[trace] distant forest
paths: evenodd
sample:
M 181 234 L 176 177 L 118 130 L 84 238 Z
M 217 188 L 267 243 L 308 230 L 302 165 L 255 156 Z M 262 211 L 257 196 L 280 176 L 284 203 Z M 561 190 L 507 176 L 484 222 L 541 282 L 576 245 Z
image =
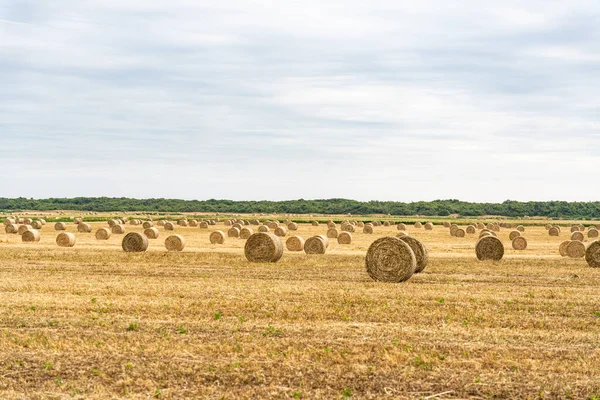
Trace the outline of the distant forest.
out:
M 429 202 L 419 202 L 407 203 L 387 201 L 375 201 L 363 202 L 345 199 L 270 201 L 197 200 L 111 198 L 104 197 L 93 198 L 68 198 L 31 199 L 23 198 L 0 198 L 0 211 L 6 212 L 24 210 L 71 210 L 105 212 L 122 212 L 133 211 L 156 212 L 263 213 L 326 214 L 352 214 L 356 215 L 375 214 L 440 216 L 455 214 L 465 216 L 498 215 L 511 217 L 536 216 L 579 218 L 600 218 L 600 202 L 573 202 L 557 201 L 535 202 L 520 202 L 507 200 L 502 203 L 474 203 L 455 200 L 437 200 Z

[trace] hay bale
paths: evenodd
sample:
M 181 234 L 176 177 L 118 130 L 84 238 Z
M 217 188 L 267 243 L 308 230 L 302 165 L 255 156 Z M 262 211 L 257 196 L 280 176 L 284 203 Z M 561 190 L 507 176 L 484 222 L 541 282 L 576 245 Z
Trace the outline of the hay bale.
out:
M 4 226 L 12 225 L 16 224 L 16 219 L 12 218 L 6 218 L 3 222 Z
M 227 235 L 229 237 L 235 237 L 233 238 L 239 237 L 240 231 L 240 229 L 236 227 L 233 226 L 228 230 Z
M 305 243 L 304 239 L 299 236 L 292 236 L 288 238 L 286 242 L 286 246 L 289 251 L 303 251 L 304 249 L 304 243 Z
M 336 228 L 336 225 L 333 221 L 329 221 L 327 224 L 328 228 Z
M 331 228 L 327 230 L 327 237 L 330 238 L 336 238 L 338 237 L 340 233 L 337 228 Z
M 368 234 L 372 234 L 373 232 L 373 227 L 369 225 L 371 224 L 366 224 L 363 228 L 363 233 Z
M 579 232 L 580 231 L 580 227 L 577 225 L 573 225 L 572 227 L 571 225 L 570 231 L 571 233 L 575 232 Z
M 56 242 L 59 247 L 72 247 L 74 246 L 76 242 L 76 238 L 74 234 L 67 232 L 62 232 L 58 234 L 56 238 Z
M 549 236 L 559 236 L 560 232 L 560 231 L 557 226 L 553 226 L 553 227 L 549 229 L 548 234 L 549 232 Z
M 30 230 L 25 231 L 21 236 L 23 242 L 26 243 L 35 243 L 40 241 L 40 232 L 34 229 L 30 229 Z
M 174 224 L 171 222 L 165 222 L 164 227 L 165 230 L 169 231 L 173 231 L 175 228 L 175 224 Z
M 230 220 L 226 220 L 225 222 L 224 220 L 224 225 L 226 226 L 230 226 L 234 223 Z
M 415 222 L 414 224 L 414 228 L 420 229 L 421 227 L 422 229 L 422 223 L 420 222 Z
M 287 234 L 287 230 L 285 227 L 281 226 L 280 226 L 276 228 L 274 232 L 275 235 L 281 237 L 285 237 Z
M 57 231 L 62 231 L 66 230 L 66 224 L 62 222 L 59 222 L 54 225 L 54 229 Z
M 445 228 L 449 228 L 450 226 L 450 222 L 446 221 L 443 222 L 443 227 Z
M 403 223 L 399 223 L 397 226 L 397 230 L 401 231 L 405 231 L 406 229 L 406 225 Z
M 112 234 L 110 229 L 108 228 L 101 228 L 97 230 L 95 234 L 95 238 L 98 240 L 108 240 L 111 236 Z
M 588 238 L 597 238 L 599 237 L 599 233 L 598 229 L 594 228 L 590 228 L 588 231 Z
M 596 240 L 590 244 L 586 250 L 585 259 L 589 266 L 593 268 L 600 268 L 600 241 Z
M 351 233 L 347 232 L 343 232 L 338 235 L 337 240 L 339 244 L 351 244 L 352 240 L 352 236 Z
M 584 257 L 586 253 L 586 249 L 584 244 L 580 241 L 576 241 L 574 240 L 569 243 L 566 249 L 566 253 L 568 257 L 573 258 L 580 258 Z
M 477 229 L 485 229 L 485 225 L 482 223 L 477 223 L 476 225 Z
M 360 221 L 358 223 L 357 221 L 356 227 L 360 228 L 364 228 L 364 224 L 365 226 L 364 222 Z
M 385 237 L 379 239 L 372 243 L 367 252 L 365 263 L 367 272 L 370 277 L 376 281 L 389 282 L 402 282 L 407 280 L 415 273 L 417 265 L 415 255 L 409 244 L 400 239 L 393 237 Z
M 384 221 L 383 225 L 384 227 L 388 227 L 390 226 L 390 222 L 388 221 Z
M 202 229 L 208 229 L 209 227 L 209 223 L 205 221 L 203 221 L 199 223 L 199 228 Z
M 240 232 L 240 238 L 243 239 L 248 239 L 254 232 L 252 228 L 248 227 L 244 227 Z
M 287 227 L 290 231 L 294 231 L 298 230 L 298 224 L 293 222 L 290 222 L 287 226 Z
M 306 254 L 325 254 L 326 250 L 328 246 L 328 242 L 327 238 L 322 235 L 318 235 L 309 238 L 305 241 L 304 250 Z
M 476 232 L 476 227 L 472 225 L 468 225 L 470 226 L 467 226 L 465 230 L 467 234 L 475 234 Z
M 225 240 L 225 234 L 222 230 L 218 230 L 213 232 L 212 232 L 209 237 L 210 243 L 213 244 L 223 244 Z
M 341 229 L 343 232 L 347 232 L 354 233 L 355 231 L 355 226 L 348 223 L 341 225 Z
M 139 225 L 140 223 L 140 221 L 136 219 L 132 219 L 130 222 L 130 225 L 135 226 Z
M 517 230 L 520 232 L 525 232 L 525 227 L 523 225 L 519 225 L 516 227 L 516 231 Z
M 46 225 L 47 223 L 45 219 L 39 219 L 39 220 L 42 225 Z
M 265 225 L 261 225 L 260 227 L 259 225 L 258 232 L 264 233 L 265 232 L 269 232 L 270 228 L 269 227 Z
M 582 232 L 580 231 L 576 231 L 571 233 L 571 240 L 574 241 L 578 241 L 583 242 L 584 240 L 584 236 Z
M 512 245 L 513 249 L 518 250 L 525 250 L 527 247 L 527 243 L 528 245 L 526 238 L 522 236 L 516 236 L 512 241 Z
M 157 226 L 162 227 L 164 227 L 166 221 L 164 220 L 160 220 L 157 222 Z
M 37 230 L 40 229 L 42 229 L 43 226 L 42 223 L 38 220 L 34 221 L 33 220 L 31 224 L 32 228 L 33 228 Z
M 126 252 L 143 252 L 147 250 L 148 246 L 148 239 L 145 235 L 135 232 L 131 232 L 124 236 L 122 243 L 122 249 Z
M 373 227 L 377 227 L 381 226 L 381 222 L 379 221 L 373 221 L 372 224 Z
M 183 250 L 185 247 L 185 240 L 183 236 L 179 235 L 175 234 L 177 235 L 172 235 L 166 238 L 165 242 L 165 246 L 168 251 L 174 251 L 178 252 Z
M 562 257 L 566 257 L 567 255 L 567 248 L 571 241 L 569 240 L 565 241 L 563 241 L 559 246 L 559 253 Z
M 424 229 L 427 230 L 433 230 L 433 224 L 431 222 L 427 222 L 424 226 Z
M 10 224 L 5 226 L 5 232 L 8 234 L 17 234 L 18 232 L 19 226 L 15 224 Z
M 82 222 L 77 225 L 77 231 L 81 233 L 90 233 L 92 230 L 92 228 L 90 224 Z
M 552 225 L 551 224 L 547 224 L 546 223 L 545 228 L 547 231 L 551 229 L 552 227 Z
M 319 222 L 315 220 L 316 221 L 312 221 L 312 226 L 319 226 Z
M 26 218 L 23 220 L 23 224 L 28 225 L 32 225 L 33 220 L 30 218 Z
M 17 232 L 19 235 L 23 235 L 26 232 L 33 229 L 34 228 L 30 225 L 22 225 L 18 228 Z
M 521 232 L 517 230 L 514 230 L 509 233 L 509 240 L 513 241 L 515 238 L 521 236 Z
M 125 229 L 123 225 L 117 224 L 111 228 L 111 232 L 114 234 L 123 234 L 125 233 Z
M 460 228 L 459 228 L 454 231 L 454 236 L 460 238 L 464 238 L 466 233 L 464 229 Z
M 283 254 L 283 245 L 279 237 L 271 233 L 259 233 L 254 234 L 249 237 L 245 245 L 244 250 L 245 255 L 248 261 L 253 262 L 276 262 L 280 260 Z
M 497 237 L 493 236 L 485 236 L 480 238 L 475 247 L 476 255 L 479 260 L 491 260 L 498 261 L 502 259 L 504 254 L 504 247 L 501 241 Z
M 250 224 L 253 225 L 257 226 L 260 225 L 260 221 L 258 219 L 254 219 L 250 221 Z
M 153 222 L 149 221 L 145 221 L 142 225 L 143 229 L 148 229 L 154 227 Z
M 450 235 L 454 237 L 455 235 L 456 237 L 456 232 L 459 228 L 458 225 L 454 224 L 453 223 L 450 227 Z
M 403 237 L 399 237 L 399 239 L 407 243 L 413 252 L 416 260 L 416 267 L 414 273 L 419 273 L 424 270 L 428 263 L 428 252 L 425 246 L 420 241 L 413 237 L 408 235 Z
M 178 221 L 178 225 L 183 227 L 187 227 L 189 224 L 188 220 L 186 219 L 181 219 Z
M 107 222 L 110 228 L 114 227 L 113 226 L 121 223 L 121 221 L 119 221 L 112 219 L 114 220 L 108 220 Z
M 159 236 L 159 230 L 155 227 L 151 227 L 144 230 L 144 235 L 149 239 L 157 239 Z

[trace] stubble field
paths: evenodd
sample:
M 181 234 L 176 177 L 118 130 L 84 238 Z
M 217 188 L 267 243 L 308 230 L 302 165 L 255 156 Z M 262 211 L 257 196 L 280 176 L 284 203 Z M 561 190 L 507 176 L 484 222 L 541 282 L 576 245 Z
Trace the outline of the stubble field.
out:
M 146 253 L 128 254 L 119 248 L 123 235 L 114 235 L 107 241 L 96 241 L 93 232 L 107 222 L 95 222 L 91 233 L 77 233 L 73 223 L 66 230 L 76 234 L 77 244 L 72 248 L 57 248 L 53 223 L 44 226 L 40 243 L 22 244 L 18 235 L 0 235 L 0 398 L 14 398 L 350 398 L 471 398 L 600 399 L 600 270 L 590 268 L 583 259 L 561 258 L 557 246 L 570 236 L 565 228 L 559 237 L 550 237 L 543 226 L 526 226 L 527 251 L 511 250 L 507 228 L 498 232 L 507 250 L 501 262 L 480 262 L 473 255 L 477 234 L 458 239 L 438 224 L 430 231 L 408 227 L 408 232 L 428 246 L 430 262 L 423 272 L 400 284 L 373 282 L 364 270 L 365 251 L 376 238 L 398 234 L 395 227 L 376 227 L 373 235 L 354 233 L 352 245 L 339 245 L 333 239 L 325 256 L 286 252 L 277 264 L 251 264 L 243 255 L 244 239 L 228 238 L 224 245 L 210 245 L 209 232 L 227 228 L 220 224 L 209 229 L 177 227 L 174 232 L 186 238 L 186 249 L 180 253 L 167 253 L 163 243 L 168 234 L 163 228 Z M 326 232 L 327 227 L 301 224 L 296 234 L 305 238 Z M 126 226 L 126 232 L 143 232 L 141 226 Z

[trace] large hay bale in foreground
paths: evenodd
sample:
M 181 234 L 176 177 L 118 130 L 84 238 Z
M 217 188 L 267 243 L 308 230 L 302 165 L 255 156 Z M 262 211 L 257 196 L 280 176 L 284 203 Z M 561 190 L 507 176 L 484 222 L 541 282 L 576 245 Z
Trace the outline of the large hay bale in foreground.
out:
M 419 273 L 424 270 L 428 263 L 428 252 L 425 246 L 420 241 L 413 237 L 408 235 L 403 237 L 398 238 L 406 243 L 407 243 L 413 252 L 415 256 L 416 264 L 415 273 Z
M 586 250 L 585 259 L 589 266 L 595 268 L 600 268 L 600 241 L 596 240 L 590 244 Z
M 223 244 L 225 240 L 225 234 L 222 230 L 218 230 L 213 232 L 212 232 L 209 237 L 210 243 L 213 244 Z
M 126 252 L 143 252 L 147 250 L 148 246 L 148 240 L 146 236 L 142 234 L 135 232 L 131 232 L 124 236 L 122 243 L 122 249 Z
M 123 234 L 125 233 L 125 229 L 123 225 L 117 224 L 115 225 L 113 225 L 112 229 L 111 227 L 111 232 L 114 234 Z
M 497 237 L 493 236 L 485 236 L 480 238 L 475 247 L 476 255 L 479 260 L 491 260 L 498 261 L 502 259 L 504 254 L 504 247 L 501 241 Z
M 373 232 L 373 228 L 370 224 L 366 224 L 363 228 L 363 233 L 368 234 L 372 234 Z
M 62 232 L 58 234 L 56 238 L 56 242 L 59 247 L 72 247 L 74 246 L 76 242 L 76 238 L 74 234 L 67 232 Z
M 25 231 L 21 236 L 23 242 L 26 243 L 35 243 L 40 241 L 40 236 L 41 238 L 39 231 L 38 231 L 34 229 L 30 229 L 30 230 Z
M 377 281 L 390 282 L 402 282 L 407 280 L 414 274 L 417 265 L 414 252 L 408 244 L 402 240 L 395 237 L 385 237 L 379 239 L 372 243 L 367 252 L 365 263 L 367 272 L 371 278 Z
M 338 235 L 337 240 L 339 244 L 351 244 L 352 240 L 352 236 L 351 233 L 347 232 L 343 232 Z
M 598 238 L 599 236 L 599 231 L 595 228 L 590 228 L 588 231 L 588 238 Z
M 578 241 L 582 242 L 584 241 L 584 237 L 583 233 L 579 231 L 576 231 L 571 233 L 571 240 L 574 241 Z
M 167 237 L 165 241 L 165 246 L 168 251 L 174 251 L 178 252 L 183 250 L 185 247 L 185 240 L 183 236 L 179 235 L 172 235 L 168 237 Z
M 327 237 L 330 238 L 336 238 L 339 236 L 339 232 L 337 228 L 329 228 L 327 232 Z
M 245 245 L 244 250 L 245 255 L 248 261 L 253 262 L 265 263 L 266 262 L 276 262 L 280 260 L 283 254 L 283 245 L 279 237 L 271 233 L 259 233 L 254 234 L 249 237 Z
M 258 232 L 264 233 L 265 232 L 269 232 L 270 228 L 269 227 L 265 225 L 261 225 L 260 227 L 259 225 Z
M 553 226 L 548 230 L 549 236 L 559 236 L 560 232 L 559 228 L 555 226 Z
M 18 228 L 17 232 L 19 235 L 23 235 L 26 232 L 33 229 L 34 228 L 30 225 L 22 225 Z
M 77 225 L 77 231 L 81 233 L 90 233 L 92 230 L 92 228 L 90 224 L 82 222 Z
M 108 240 L 111 236 L 112 234 L 110 229 L 108 228 L 99 228 L 95 233 L 95 238 L 98 240 Z
M 566 249 L 566 253 L 568 257 L 573 258 L 580 258 L 584 257 L 586 253 L 586 249 L 584 244 L 580 241 L 572 240 L 568 245 Z
M 559 246 L 559 253 L 562 257 L 566 257 L 567 255 L 567 248 L 571 241 L 569 240 L 565 241 L 563 241 Z
M 304 249 L 306 254 L 325 254 L 326 250 L 328 246 L 328 242 L 327 238 L 323 235 L 319 235 L 308 238 L 305 242 Z
M 238 236 L 242 239 L 248 239 L 254 232 L 252 228 L 248 227 L 244 227 L 240 232 L 240 236 Z
M 512 245 L 513 249 L 518 250 L 524 250 L 526 249 L 528 244 L 526 238 L 522 236 L 516 236 L 512 241 Z
M 281 225 L 274 230 L 274 234 L 277 236 L 281 237 L 285 237 L 287 234 L 287 229 Z
M 304 243 L 305 243 L 304 239 L 299 236 L 292 236 L 288 238 L 286 242 L 286 246 L 289 251 L 303 251 L 304 249 Z
M 57 231 L 62 231 L 66 230 L 66 224 L 63 222 L 59 222 L 54 225 L 54 229 Z
M 144 230 L 144 235 L 149 239 L 157 239 L 159 236 L 159 230 L 155 227 L 151 227 Z
M 515 238 L 521 236 L 521 232 L 517 230 L 514 230 L 509 233 L 509 240 L 513 241 Z

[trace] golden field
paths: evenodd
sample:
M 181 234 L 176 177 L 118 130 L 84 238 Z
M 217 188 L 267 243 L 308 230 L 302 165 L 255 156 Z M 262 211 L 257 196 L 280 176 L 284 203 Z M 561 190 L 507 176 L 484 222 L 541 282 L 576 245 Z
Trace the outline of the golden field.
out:
M 277 264 L 250 264 L 243 255 L 243 239 L 227 238 L 224 245 L 210 245 L 208 235 L 215 229 L 228 230 L 222 223 L 208 228 L 176 227 L 174 232 L 161 231 L 146 253 L 124 253 L 119 246 L 123 235 L 114 235 L 107 241 L 96 241 L 93 232 L 107 222 L 92 222 L 92 233 L 76 233 L 76 226 L 70 223 L 67 230 L 76 234 L 77 242 L 74 248 L 58 248 L 52 222 L 43 227 L 39 244 L 22 244 L 18 235 L 0 234 L 0 399 L 92 398 L 200 398 L 447 399 L 451 398 L 600 399 L 600 270 L 590 268 L 583 259 L 560 258 L 557 246 L 571 235 L 565 228 L 559 237 L 549 237 L 542 221 L 529 221 L 526 227 L 527 251 L 511 250 L 508 228 L 498 232 L 507 250 L 501 262 L 479 262 L 473 251 L 478 234 L 456 239 L 438 224 L 431 232 L 409 226 L 407 231 L 428 246 L 430 261 L 424 272 L 401 284 L 373 282 L 365 272 L 364 259 L 367 248 L 377 237 L 397 235 L 396 227 L 376 227 L 373 235 L 354 233 L 352 245 L 340 245 L 332 238 L 327 254 L 316 256 L 287 252 Z M 184 235 L 187 247 L 180 253 L 165 252 L 165 237 L 174 233 Z M 326 225 L 301 224 L 296 234 L 304 238 L 327 231 Z M 143 232 L 143 227 L 126 225 L 126 232 Z

